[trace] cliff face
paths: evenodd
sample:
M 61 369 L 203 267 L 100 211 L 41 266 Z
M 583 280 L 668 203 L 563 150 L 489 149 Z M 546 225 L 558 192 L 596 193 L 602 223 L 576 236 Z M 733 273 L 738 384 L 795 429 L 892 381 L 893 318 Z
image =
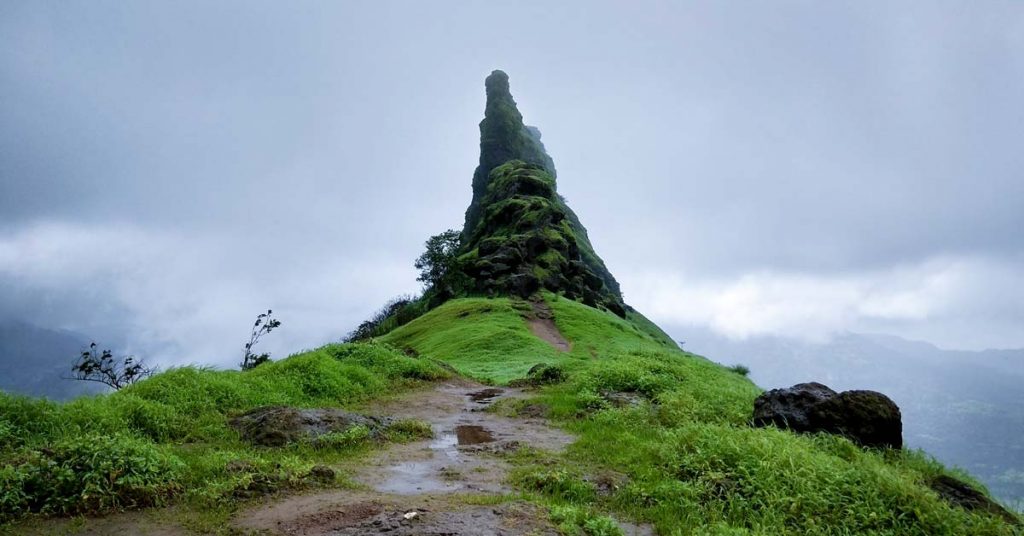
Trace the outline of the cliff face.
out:
M 539 129 L 525 125 L 509 90 L 508 76 L 503 71 L 494 71 L 486 80 L 487 102 L 484 119 L 481 123 L 480 161 L 473 178 L 473 199 L 467 211 L 462 237 L 462 264 L 476 291 L 527 296 L 542 288 L 560 293 L 593 306 L 600 306 L 623 316 L 625 309 L 618 283 L 595 252 L 579 219 L 557 193 L 555 167 L 542 142 Z

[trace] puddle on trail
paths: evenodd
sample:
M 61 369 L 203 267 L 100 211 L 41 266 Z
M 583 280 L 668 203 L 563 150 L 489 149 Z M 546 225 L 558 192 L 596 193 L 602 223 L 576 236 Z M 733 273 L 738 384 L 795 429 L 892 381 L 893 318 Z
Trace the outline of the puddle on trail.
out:
M 398 494 L 414 494 L 426 492 L 440 492 L 455 491 L 463 487 L 458 483 L 448 481 L 441 475 L 452 466 L 457 467 L 464 461 L 457 447 L 492 442 L 496 439 L 490 431 L 479 425 L 458 425 L 453 430 L 440 433 L 429 444 L 430 457 L 422 461 L 407 461 L 387 467 L 389 476 L 376 487 L 379 491 Z
M 479 410 L 466 405 L 462 410 L 433 422 L 435 437 L 426 446 L 426 459 L 408 460 L 387 467 L 387 477 L 375 487 L 380 491 L 398 494 L 414 494 L 426 492 L 438 492 L 455 491 L 463 488 L 465 483 L 454 482 L 443 475 L 466 473 L 466 462 L 472 465 L 477 461 L 468 454 L 460 451 L 460 447 L 484 444 L 498 441 L 493 431 L 478 424 L 469 424 L 475 421 L 479 422 L 480 417 L 466 415 Z M 487 388 L 478 391 L 463 393 L 464 400 L 472 405 L 489 404 L 506 392 L 501 389 Z
M 438 464 L 433 460 L 419 462 L 404 462 L 388 468 L 390 476 L 377 487 L 379 491 L 398 494 L 415 494 L 425 492 L 444 492 L 457 490 L 461 487 L 457 483 L 447 482 L 438 477 Z

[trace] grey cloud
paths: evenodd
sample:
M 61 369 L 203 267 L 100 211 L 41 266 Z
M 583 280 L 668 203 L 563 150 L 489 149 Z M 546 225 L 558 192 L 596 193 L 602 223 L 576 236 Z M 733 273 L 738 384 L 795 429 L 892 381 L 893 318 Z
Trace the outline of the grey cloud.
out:
M 1017 266 L 1024 251 L 1024 155 L 1018 148 L 1024 109 L 1024 8 L 1014 2 L 991 2 L 969 9 L 958 3 L 800 3 L 749 5 L 652 3 L 625 8 L 618 2 L 506 2 L 434 4 L 411 2 L 292 3 L 216 2 L 6 2 L 0 9 L 0 243 L 19 248 L 0 268 L 0 310 L 46 323 L 118 334 L 182 359 L 217 360 L 234 345 L 234 328 L 257 310 L 283 302 L 298 312 L 280 333 L 281 350 L 314 345 L 342 334 L 388 296 L 417 288 L 410 264 L 428 235 L 459 224 L 469 198 L 483 104 L 482 78 L 494 68 L 505 69 L 527 123 L 539 126 L 559 171 L 559 188 L 585 223 L 599 252 L 628 292 L 647 293 L 641 274 L 658 273 L 701 289 L 723 288 L 761 274 L 818 281 L 866 280 L 941 258 L 971 259 L 972 266 Z M 26 239 L 42 229 L 60 230 L 46 240 L 77 240 L 87 258 L 108 257 L 99 268 L 65 267 L 93 274 L 76 285 L 41 278 L 24 256 Z M 1024 344 L 1010 327 L 1017 316 L 974 298 L 969 320 L 993 319 L 962 344 Z M 920 337 L 949 332 L 926 319 L 911 326 L 894 319 L 872 327 Z M 1001 279 L 958 288 L 976 298 L 997 292 Z M 148 247 L 124 247 L 125 234 L 104 242 L 112 229 L 134 231 Z M 845 322 L 865 321 L 844 316 L 845 298 L 829 306 Z M 104 327 L 87 314 L 97 304 L 107 313 Z M 178 327 L 176 317 L 205 319 Z

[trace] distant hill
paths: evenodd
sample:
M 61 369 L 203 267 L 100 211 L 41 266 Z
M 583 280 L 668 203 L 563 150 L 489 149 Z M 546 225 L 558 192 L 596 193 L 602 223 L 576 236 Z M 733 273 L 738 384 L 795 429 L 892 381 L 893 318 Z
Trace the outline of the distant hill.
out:
M 83 335 L 68 331 L 46 329 L 18 321 L 7 321 L 0 324 L 0 390 L 8 392 L 49 398 L 55 400 L 67 400 L 81 395 L 102 392 L 104 388 L 97 384 L 61 379 L 70 373 L 71 364 L 76 357 L 91 341 Z
M 751 369 L 750 377 L 760 386 L 766 389 L 788 386 L 799 382 L 820 381 L 838 390 L 871 389 L 886 393 L 901 407 L 904 419 L 904 435 L 909 447 L 923 449 L 947 464 L 962 467 L 982 480 L 992 492 L 1007 502 L 1021 504 L 1024 499 L 1024 446 L 1021 442 L 1024 422 L 1024 349 L 972 351 L 944 350 L 926 342 L 912 341 L 889 335 L 847 333 L 825 344 L 813 344 L 783 337 L 754 337 L 743 340 L 732 340 L 701 329 L 682 329 L 675 332 L 686 341 L 685 348 L 727 364 L 744 364 Z

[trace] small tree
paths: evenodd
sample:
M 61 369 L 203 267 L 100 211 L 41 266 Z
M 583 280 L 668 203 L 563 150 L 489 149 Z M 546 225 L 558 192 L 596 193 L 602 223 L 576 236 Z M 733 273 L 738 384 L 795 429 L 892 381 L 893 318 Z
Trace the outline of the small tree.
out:
M 267 313 L 262 313 L 258 315 L 253 327 L 250 339 L 244 346 L 244 355 L 243 360 L 240 364 L 241 370 L 250 370 L 270 360 L 270 353 L 254 354 L 252 350 L 254 346 L 258 343 L 261 337 L 281 325 L 280 321 L 272 317 L 272 310 L 268 309 Z
M 458 264 L 457 257 L 461 244 L 460 232 L 452 229 L 431 237 L 426 242 L 426 251 L 415 260 L 414 267 L 421 271 L 417 280 L 425 283 L 427 287 L 452 292 L 451 286 L 451 280 L 458 271 Z
M 72 366 L 74 376 L 70 379 L 102 383 L 118 390 L 152 375 L 156 370 L 145 365 L 142 360 L 138 360 L 130 355 L 116 360 L 110 350 L 97 351 L 97 343 L 92 342 L 87 350 L 83 350 Z

